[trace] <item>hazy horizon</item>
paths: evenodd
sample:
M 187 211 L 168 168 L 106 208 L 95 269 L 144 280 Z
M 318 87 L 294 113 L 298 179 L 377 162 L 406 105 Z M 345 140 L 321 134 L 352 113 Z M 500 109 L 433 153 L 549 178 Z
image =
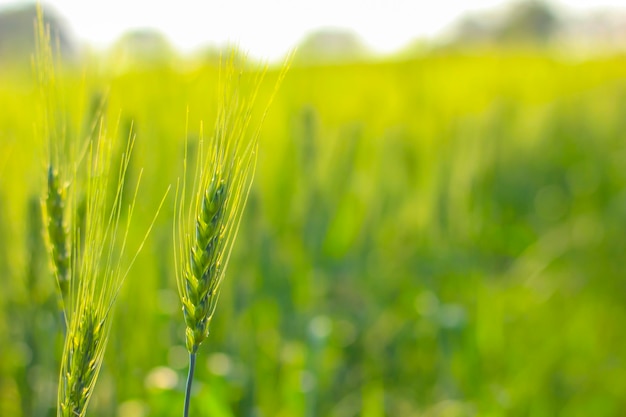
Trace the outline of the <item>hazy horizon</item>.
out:
M 163 34 L 177 50 L 187 53 L 209 46 L 222 46 L 226 44 L 237 44 L 253 56 L 272 60 L 282 56 L 313 32 L 325 29 L 336 29 L 354 32 L 367 48 L 377 53 L 394 53 L 419 38 L 431 38 L 442 34 L 465 15 L 502 8 L 515 1 L 491 0 L 474 0 L 468 1 L 442 0 L 433 4 L 413 4 L 408 0 L 383 1 L 373 0 L 362 2 L 350 0 L 334 3 L 329 0 L 322 0 L 318 2 L 273 0 L 260 3 L 247 0 L 206 4 L 198 0 L 181 0 L 175 3 L 177 10 L 182 10 L 178 16 L 172 17 L 171 4 L 149 2 L 145 0 L 130 2 L 114 0 L 100 6 L 69 0 L 43 2 L 62 18 L 77 39 L 97 49 L 106 49 L 128 32 L 144 29 L 153 29 Z M 612 9 L 626 10 L 624 3 L 616 0 L 562 0 L 546 2 L 559 10 L 575 13 L 586 13 L 593 10 Z M 35 3 L 23 0 L 0 0 L 0 10 Z

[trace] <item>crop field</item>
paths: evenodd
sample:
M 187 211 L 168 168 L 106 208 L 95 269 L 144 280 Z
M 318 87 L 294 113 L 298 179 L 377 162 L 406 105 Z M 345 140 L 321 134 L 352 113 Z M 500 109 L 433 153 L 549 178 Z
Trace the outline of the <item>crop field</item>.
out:
M 578 60 L 549 51 L 480 49 L 470 52 L 443 51 L 416 57 L 330 65 L 291 65 L 261 123 L 281 69 L 270 67 L 260 86 L 251 117 L 252 131 L 260 126 L 255 176 L 237 234 L 208 337 L 199 347 L 189 415 L 219 417 L 313 417 L 626 416 L 626 56 L 607 56 Z M 103 134 L 126 141 L 135 138 L 122 193 L 121 223 L 126 227 L 126 208 L 137 188 L 123 271 L 139 247 L 165 194 L 164 203 L 116 298 L 103 362 L 87 412 L 88 416 L 178 416 L 182 413 L 188 365 L 184 319 L 177 284 L 174 237 L 177 191 L 186 148 L 191 161 L 201 149 L 197 139 L 213 137 L 220 99 L 217 62 L 172 60 L 142 65 L 89 61 L 56 73 L 60 93 L 47 117 L 65 121 L 64 135 L 88 142 Z M 42 211 L 47 175 L 42 100 L 32 71 L 0 67 L 0 416 L 56 416 L 64 327 L 59 315 L 57 287 L 45 243 Z

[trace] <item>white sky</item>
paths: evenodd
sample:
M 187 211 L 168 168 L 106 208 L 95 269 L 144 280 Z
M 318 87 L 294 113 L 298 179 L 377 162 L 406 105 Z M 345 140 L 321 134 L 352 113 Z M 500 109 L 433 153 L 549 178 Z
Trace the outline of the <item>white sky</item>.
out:
M 203 45 L 211 44 L 236 43 L 255 56 L 267 59 L 278 58 L 295 45 L 307 34 L 316 29 L 327 27 L 347 28 L 356 32 L 368 46 L 379 52 L 390 52 L 402 47 L 418 36 L 432 36 L 448 26 L 466 12 L 492 8 L 509 2 L 505 0 L 277 0 L 111 0 L 98 2 L 85 0 L 47 0 L 60 15 L 65 18 L 74 34 L 94 46 L 102 48 L 108 46 L 127 30 L 135 28 L 157 28 L 177 47 L 185 51 L 191 51 Z M 578 11 L 601 7 L 616 7 L 626 10 L 626 0 L 552 0 L 554 4 Z M 33 2 L 26 0 L 0 0 L 0 8 L 11 4 Z

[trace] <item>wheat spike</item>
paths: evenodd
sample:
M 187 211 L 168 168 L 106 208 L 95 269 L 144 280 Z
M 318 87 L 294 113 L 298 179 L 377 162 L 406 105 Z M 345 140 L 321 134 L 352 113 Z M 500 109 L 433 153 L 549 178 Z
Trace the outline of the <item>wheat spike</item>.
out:
M 79 313 L 70 330 L 71 337 L 67 339 L 62 365 L 59 392 L 59 401 L 58 416 L 69 417 L 83 416 L 92 393 L 103 358 L 106 339 L 104 326 L 105 322 L 92 310 L 88 308 Z
M 68 331 L 65 341 L 59 383 L 57 416 L 62 417 L 79 417 L 84 415 L 101 367 L 111 325 L 114 304 L 123 282 L 150 232 L 167 194 L 163 198 L 152 222 L 129 264 L 122 263 L 127 247 L 128 234 L 137 198 L 139 180 L 128 209 L 126 223 L 122 225 L 120 219 L 123 210 L 122 201 L 123 187 L 134 140 L 129 140 L 123 156 L 120 170 L 116 177 L 111 169 L 113 141 L 102 129 L 98 139 L 91 143 L 87 159 L 86 213 L 84 226 L 85 242 L 83 252 L 71 259 L 68 301 L 66 308 L 68 321 Z M 115 195 L 111 204 L 107 194 L 111 181 L 116 181 Z M 76 236 L 80 231 L 73 230 L 72 236 Z
M 233 54 L 224 75 L 220 72 L 220 103 L 214 133 L 206 144 L 201 140 L 196 168 L 191 204 L 185 205 L 186 180 L 183 179 L 174 234 L 177 239 L 178 252 L 176 258 L 178 274 L 177 281 L 186 327 L 186 343 L 189 353 L 195 353 L 200 345 L 208 336 L 210 323 L 219 297 L 220 285 L 224 276 L 245 203 L 249 193 L 256 161 L 256 153 L 259 131 L 248 132 L 252 116 L 252 109 L 265 71 L 247 74 L 250 90 L 246 97 L 242 92 L 242 74 L 235 71 Z
M 42 206 L 42 210 L 44 218 L 44 224 L 46 228 L 46 241 L 51 260 L 53 270 L 56 278 L 62 299 L 66 301 L 69 289 L 69 280 L 70 252 L 68 239 L 69 235 L 69 230 L 66 219 L 67 217 L 66 209 L 68 185 L 62 184 L 58 171 L 49 166 L 47 180 L 47 191 Z
M 70 144 L 65 131 L 65 121 L 63 115 L 63 109 L 59 108 L 60 98 L 55 71 L 56 63 L 51 46 L 50 29 L 44 22 L 43 11 L 38 4 L 35 30 L 36 48 L 36 63 L 38 87 L 42 109 L 42 131 L 38 133 L 44 138 L 46 161 L 47 168 L 44 180 L 46 184 L 41 201 L 45 241 L 49 256 L 51 269 L 56 279 L 59 291 L 61 310 L 64 311 L 68 296 L 71 264 L 71 240 L 69 224 L 69 182 L 73 176 L 71 164 L 74 154 L 74 143 Z

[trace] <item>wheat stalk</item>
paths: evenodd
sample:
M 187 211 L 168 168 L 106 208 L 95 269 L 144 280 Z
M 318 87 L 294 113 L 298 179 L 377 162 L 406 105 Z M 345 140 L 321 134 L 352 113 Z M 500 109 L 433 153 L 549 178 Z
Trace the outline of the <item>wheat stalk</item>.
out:
M 188 416 L 197 349 L 208 335 L 210 323 L 216 307 L 220 289 L 245 202 L 250 189 L 256 159 L 257 135 L 253 136 L 246 144 L 243 140 L 250 121 L 252 105 L 256 96 L 256 89 L 252 100 L 245 104 L 232 95 L 226 97 L 219 107 L 216 129 L 208 144 L 208 154 L 206 160 L 202 160 L 204 146 L 201 142 L 197 165 L 200 179 L 194 187 L 195 201 L 185 218 L 185 181 L 183 181 L 182 195 L 178 219 L 180 261 L 176 262 L 179 273 L 177 281 L 186 327 L 186 345 L 190 355 L 190 362 L 183 415 Z
M 121 156 L 119 173 L 112 172 L 113 152 L 118 135 L 109 136 L 104 129 L 104 121 L 100 120 L 99 135 L 89 141 L 83 155 L 75 141 L 68 141 L 62 117 L 59 124 L 54 116 L 58 111 L 59 102 L 55 85 L 54 66 L 50 44 L 49 29 L 44 28 L 41 8 L 38 4 L 37 31 L 37 61 L 41 100 L 44 104 L 43 127 L 48 163 L 46 191 L 42 203 L 46 239 L 51 260 L 58 284 L 66 332 L 59 379 L 57 417 L 84 417 L 102 364 L 112 320 L 113 308 L 123 282 L 143 245 L 167 196 L 167 191 L 147 231 L 127 269 L 122 268 L 131 221 L 141 177 L 140 173 L 132 200 L 128 208 L 126 226 L 120 224 L 125 179 L 134 143 L 132 131 Z M 84 192 L 86 204 L 84 222 L 73 221 L 78 218 L 76 205 L 80 176 L 86 168 L 86 188 Z M 109 197 L 111 183 L 114 187 L 112 203 Z M 83 235 L 85 244 L 80 244 Z
M 191 388 L 197 351 L 201 343 L 208 337 L 211 321 L 214 314 L 233 245 L 252 183 L 255 169 L 260 127 L 267 111 L 267 107 L 257 128 L 250 132 L 253 109 L 265 71 L 243 72 L 235 68 L 235 53 L 233 51 L 224 71 L 221 65 L 218 93 L 219 101 L 217 118 L 213 134 L 205 144 L 203 139 L 202 130 L 190 203 L 187 203 L 187 156 L 185 152 L 184 167 L 185 174 L 177 192 L 176 217 L 174 221 L 175 259 L 177 274 L 177 285 L 186 326 L 185 334 L 186 346 L 190 356 L 190 362 L 183 415 L 188 415 Z M 280 74 L 274 93 L 282 80 L 287 68 L 287 64 Z M 266 106 L 273 100 L 273 94 Z

